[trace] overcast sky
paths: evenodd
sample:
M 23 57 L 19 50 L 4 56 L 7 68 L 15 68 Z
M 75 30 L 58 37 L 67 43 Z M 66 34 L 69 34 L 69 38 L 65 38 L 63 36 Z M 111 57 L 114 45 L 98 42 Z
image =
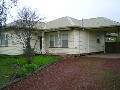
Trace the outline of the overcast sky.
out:
M 14 17 L 15 19 L 17 15 L 16 16 L 16 11 L 18 11 L 18 8 L 22 8 L 23 6 L 27 6 L 32 8 L 34 9 L 35 7 L 38 11 L 38 14 L 43 16 L 46 17 L 46 21 L 48 22 L 61 17 L 68 16 L 72 17 L 76 19 L 80 19 L 79 20 L 83 18 L 85 19 L 92 18 L 101 17 L 105 17 L 115 21 L 120 22 L 120 0 L 19 0 L 18 5 L 16 9 L 15 8 L 10 11 Z

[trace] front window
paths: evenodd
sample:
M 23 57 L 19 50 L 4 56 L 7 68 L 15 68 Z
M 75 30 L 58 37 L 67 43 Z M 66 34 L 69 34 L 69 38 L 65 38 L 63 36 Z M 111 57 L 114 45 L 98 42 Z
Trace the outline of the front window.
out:
M 68 35 L 66 34 L 62 34 L 62 47 L 68 47 Z
M 58 41 L 59 39 L 60 38 L 62 37 L 60 37 L 58 38 L 58 35 L 55 35 L 55 46 L 58 47 L 59 45 Z
M 50 47 L 68 47 L 68 34 L 64 34 L 56 35 L 58 34 L 54 35 L 50 35 Z
M 54 35 L 50 35 L 50 47 L 54 47 Z
M 3 34 L 1 35 L 0 36 L 0 46 L 7 46 L 8 44 L 8 35 L 7 34 Z

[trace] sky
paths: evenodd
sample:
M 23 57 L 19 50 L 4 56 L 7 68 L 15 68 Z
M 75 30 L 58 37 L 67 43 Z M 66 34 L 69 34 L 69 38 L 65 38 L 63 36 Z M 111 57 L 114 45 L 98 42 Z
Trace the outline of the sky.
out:
M 10 12 L 13 17 L 13 18 L 8 20 L 8 22 L 10 22 L 15 19 L 17 19 L 17 13 L 19 10 L 20 9 L 24 6 L 29 7 L 32 9 L 36 9 L 39 16 L 40 15 L 42 17 L 46 17 L 45 21 L 48 22 L 56 19 L 62 17 L 69 16 L 79 20 L 83 19 L 81 18 L 86 19 L 100 17 L 105 17 L 114 21 L 120 22 L 120 0 L 19 0 L 19 1 L 16 8 L 12 8 L 10 11 Z

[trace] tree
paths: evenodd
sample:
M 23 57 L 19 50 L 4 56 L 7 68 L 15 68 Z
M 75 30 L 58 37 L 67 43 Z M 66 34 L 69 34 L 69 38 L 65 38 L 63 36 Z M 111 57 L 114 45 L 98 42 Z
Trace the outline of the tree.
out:
M 15 25 L 17 28 L 17 30 L 15 30 L 15 34 L 19 37 L 19 43 L 23 44 L 24 50 L 25 53 L 24 53 L 26 57 L 28 65 L 29 63 L 30 65 L 33 55 L 35 54 L 33 53 L 34 51 L 31 47 L 31 42 L 32 36 L 34 32 L 35 28 L 36 29 L 35 27 L 37 24 L 43 22 L 41 21 L 45 19 L 43 18 L 41 18 L 37 15 L 35 10 L 30 10 L 30 8 L 24 7 L 18 12 L 18 19 L 15 23 Z
M 2 29 L 2 27 L 6 25 L 7 15 L 8 14 L 7 10 L 11 8 L 12 8 L 13 4 L 15 7 L 16 5 L 18 1 L 19 0 L 0 0 L 0 32 Z

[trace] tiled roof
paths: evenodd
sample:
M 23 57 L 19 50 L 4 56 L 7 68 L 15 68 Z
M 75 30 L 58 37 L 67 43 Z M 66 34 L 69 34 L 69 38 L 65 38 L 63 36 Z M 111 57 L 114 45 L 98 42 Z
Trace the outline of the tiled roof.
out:
M 67 16 L 65 17 L 59 18 L 57 19 L 46 23 L 46 27 L 47 29 L 54 28 L 64 27 L 71 26 L 77 26 L 90 27 L 94 27 L 109 26 L 116 25 L 120 25 L 120 23 L 115 21 L 113 21 L 109 19 L 102 17 L 92 18 L 88 19 L 78 20 Z
M 80 21 L 82 26 L 82 23 L 83 23 L 83 26 L 84 27 L 95 27 L 108 26 L 116 25 L 120 25 L 120 23 L 115 21 L 113 21 L 109 19 L 102 17 L 98 17 L 98 18 L 84 19 L 83 18 L 83 22 L 82 21 L 81 19 Z
M 45 23 L 43 22 L 37 22 L 34 27 L 34 28 L 41 29 L 45 28 Z M 19 25 L 22 23 L 21 20 L 17 20 L 15 21 L 14 21 L 10 23 L 7 24 L 8 28 L 10 26 L 16 26 L 18 22 L 18 26 Z
M 46 27 L 47 29 L 54 28 L 64 27 L 69 26 L 74 26 L 74 24 L 73 19 L 72 21 L 70 17 L 61 17 L 63 18 L 59 18 L 57 19 L 46 23 Z
M 97 27 L 102 27 L 107 26 L 120 25 L 120 23 L 115 21 L 113 21 L 109 19 L 102 17 L 93 18 L 87 19 L 78 20 L 68 16 L 64 17 L 62 17 L 52 21 L 48 22 L 45 24 L 44 22 L 36 24 L 35 27 L 39 29 L 48 29 L 55 28 L 70 27 L 74 26 L 83 27 L 89 28 L 94 27 L 92 28 Z M 15 22 L 10 22 L 12 23 L 7 24 L 7 26 L 11 26 L 15 25 Z

